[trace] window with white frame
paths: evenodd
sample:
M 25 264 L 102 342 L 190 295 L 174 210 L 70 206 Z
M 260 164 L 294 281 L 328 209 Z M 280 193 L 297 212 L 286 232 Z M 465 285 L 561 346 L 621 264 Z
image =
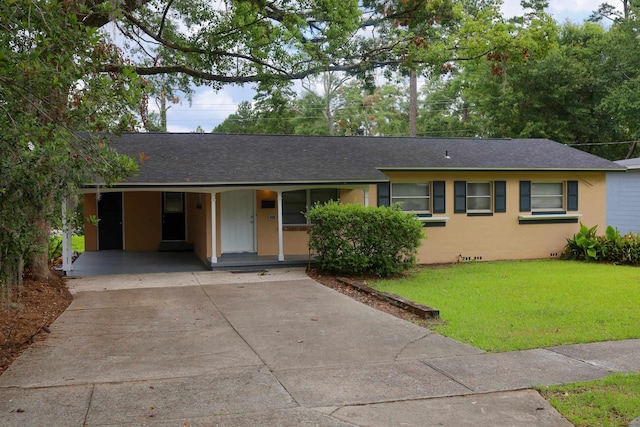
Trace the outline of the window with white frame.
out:
M 331 200 L 338 200 L 338 190 L 330 188 L 314 189 L 288 191 L 282 193 L 283 212 L 283 224 L 292 225 L 303 225 L 308 224 L 305 214 L 307 209 L 317 203 L 325 203 Z
M 403 211 L 430 213 L 430 185 L 429 181 L 424 183 L 392 183 L 391 188 L 391 203 L 399 203 L 402 207 Z
M 533 182 L 531 185 L 531 211 L 561 211 L 565 209 L 564 196 L 564 182 Z
M 467 182 L 467 192 L 466 194 L 467 212 L 492 212 L 492 197 L 491 190 L 492 186 L 491 182 Z

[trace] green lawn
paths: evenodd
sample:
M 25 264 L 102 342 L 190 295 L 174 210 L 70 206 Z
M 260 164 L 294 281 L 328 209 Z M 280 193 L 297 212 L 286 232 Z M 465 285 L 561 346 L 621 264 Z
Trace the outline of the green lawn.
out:
M 565 417 L 576 426 L 614 426 L 618 427 L 628 426 L 631 421 L 640 416 L 640 374 L 618 374 L 596 381 L 559 386 L 542 387 L 537 390 Z
M 527 261 L 471 263 L 421 269 L 406 279 L 378 281 L 369 284 L 377 289 L 403 296 L 411 300 L 440 309 L 441 321 L 426 325 L 439 333 L 489 351 L 507 351 L 595 341 L 616 340 L 640 337 L 640 311 L 636 308 L 640 297 L 640 269 L 633 267 L 607 265 L 555 260 L 551 261 Z M 619 374 L 597 381 L 539 388 L 540 392 L 560 413 L 577 426 L 626 426 L 640 415 L 640 374 Z
M 79 236 L 73 235 L 72 238 L 72 250 L 78 252 L 78 254 L 84 252 L 84 245 L 85 237 L 83 236 Z
M 433 331 L 491 352 L 497 352 L 545 347 L 556 345 L 634 338 L 640 337 L 640 310 L 636 307 L 640 297 L 640 269 L 635 267 L 593 264 L 572 261 L 547 260 L 543 261 L 523 261 L 464 263 L 441 267 L 429 267 L 418 270 L 408 278 L 378 281 L 371 284 L 377 289 L 396 294 L 440 310 L 441 321 L 428 325 Z
M 51 236 L 49 242 L 49 258 L 54 259 L 61 256 L 62 246 L 62 236 Z M 84 247 L 85 237 L 73 235 L 72 238 L 72 250 L 80 254 L 84 251 Z

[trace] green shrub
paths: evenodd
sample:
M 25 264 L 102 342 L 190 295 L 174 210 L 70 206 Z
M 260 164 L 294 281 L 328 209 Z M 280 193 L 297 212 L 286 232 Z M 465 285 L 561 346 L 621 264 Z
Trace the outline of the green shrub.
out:
M 597 226 L 589 228 L 581 224 L 581 230 L 568 240 L 563 253 L 563 258 L 590 261 L 597 261 L 611 263 L 630 265 L 640 265 L 640 234 L 630 233 L 625 235 L 621 235 L 618 229 L 611 226 L 608 226 L 604 235 L 599 236 L 596 234 Z
M 399 273 L 415 265 L 417 249 L 423 236 L 422 225 L 414 215 L 405 213 L 397 206 L 387 207 L 366 207 L 361 205 L 343 204 L 336 202 L 330 202 L 323 205 L 316 205 L 309 209 L 305 216 L 315 225 L 310 229 L 309 247 L 316 255 L 316 260 L 320 269 L 336 273 L 361 275 L 372 274 L 383 277 Z

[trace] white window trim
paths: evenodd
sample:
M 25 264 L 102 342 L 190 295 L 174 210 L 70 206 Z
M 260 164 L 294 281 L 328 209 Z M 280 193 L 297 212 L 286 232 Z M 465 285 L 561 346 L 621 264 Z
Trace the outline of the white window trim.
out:
M 531 214 L 519 215 L 519 220 L 526 221 L 545 220 L 568 219 L 579 219 L 583 215 L 578 213 L 573 213 L 569 214 Z
M 467 213 L 493 213 L 494 199 L 493 200 L 494 194 L 493 181 L 468 181 L 466 184 L 466 199 Z M 469 184 L 489 184 L 489 195 L 475 196 L 477 195 L 469 195 Z M 469 209 L 469 198 L 489 198 L 489 209 Z
M 418 214 L 432 214 L 432 181 L 413 181 L 411 182 L 392 182 L 390 188 L 390 200 L 391 204 L 394 204 L 394 198 L 411 199 L 427 199 L 428 203 L 428 210 L 405 210 L 403 206 L 403 212 L 412 212 Z M 395 184 L 427 184 L 429 191 L 429 196 L 393 196 L 393 188 Z
M 430 217 L 417 217 L 416 219 L 422 222 L 447 222 L 450 218 L 446 216 L 432 216 Z
M 530 196 L 531 202 L 531 208 L 532 212 L 556 212 L 560 210 L 566 211 L 566 200 L 567 186 L 566 181 L 537 181 L 531 183 L 531 192 Z M 535 184 L 562 184 L 562 194 L 560 195 L 557 194 L 553 195 L 534 195 L 533 188 Z M 558 196 L 562 197 L 561 207 L 545 208 L 533 208 L 533 202 L 534 198 L 546 198 L 544 197 L 553 198 L 557 198 Z M 536 215 L 537 217 L 542 216 L 540 215 Z M 566 216 L 562 217 L 566 219 Z

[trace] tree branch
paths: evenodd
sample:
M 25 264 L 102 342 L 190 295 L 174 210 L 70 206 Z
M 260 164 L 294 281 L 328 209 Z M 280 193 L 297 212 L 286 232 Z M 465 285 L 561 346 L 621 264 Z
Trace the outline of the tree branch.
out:
M 163 14 L 160 24 L 157 37 L 160 38 L 162 37 L 162 33 L 165 23 L 168 12 L 174 0 L 169 0 Z
M 92 12 L 99 6 L 110 0 L 88 0 L 85 5 L 90 11 L 89 13 L 76 12 L 77 17 L 78 16 L 85 26 L 92 27 L 101 27 L 114 19 L 112 14 L 104 12 Z M 121 11 L 126 13 L 131 12 L 149 2 L 151 0 L 124 0 L 121 4 Z

